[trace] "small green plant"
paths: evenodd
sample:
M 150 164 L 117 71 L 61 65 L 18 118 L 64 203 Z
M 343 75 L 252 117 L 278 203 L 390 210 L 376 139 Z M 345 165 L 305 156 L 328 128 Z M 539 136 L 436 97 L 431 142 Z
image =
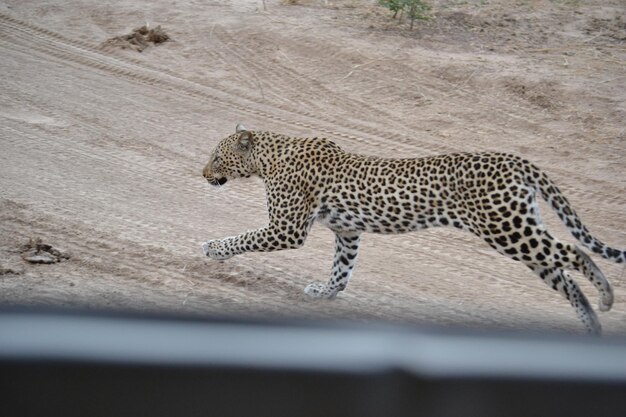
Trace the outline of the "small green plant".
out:
M 387 8 L 391 11 L 394 12 L 393 17 L 395 19 L 399 11 L 401 11 L 404 9 L 406 0 L 379 0 L 379 4 Z
M 430 18 L 427 13 L 431 10 L 431 6 L 425 3 L 421 0 L 404 0 L 407 7 L 407 15 L 410 20 L 410 30 L 413 30 L 414 20 L 426 20 Z
M 426 20 L 431 17 L 427 13 L 431 10 L 431 6 L 422 0 L 379 0 L 379 4 L 393 12 L 394 12 L 393 17 L 395 19 L 400 11 L 400 20 L 405 12 L 410 20 L 410 28 L 412 31 L 415 20 Z

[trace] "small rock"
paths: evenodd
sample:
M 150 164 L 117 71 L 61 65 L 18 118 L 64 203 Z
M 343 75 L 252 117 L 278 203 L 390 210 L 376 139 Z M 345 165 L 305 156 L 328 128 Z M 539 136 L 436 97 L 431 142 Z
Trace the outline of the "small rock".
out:
M 22 258 L 29 263 L 42 264 L 50 264 L 69 259 L 70 255 L 66 251 L 55 248 L 48 244 L 43 243 L 40 238 L 32 239 L 20 248 Z
M 24 256 L 24 260 L 31 263 L 40 264 L 50 264 L 58 262 L 58 258 L 54 257 L 50 254 L 45 252 L 43 252 L 40 254 L 32 255 L 28 256 Z

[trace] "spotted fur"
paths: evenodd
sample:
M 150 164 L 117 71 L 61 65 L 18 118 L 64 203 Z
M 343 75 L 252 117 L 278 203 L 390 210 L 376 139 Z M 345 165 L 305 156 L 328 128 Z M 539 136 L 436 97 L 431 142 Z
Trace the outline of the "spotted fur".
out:
M 264 179 L 270 220 L 268 226 L 223 239 L 206 241 L 202 246 L 206 256 L 220 261 L 249 251 L 270 251 L 302 247 L 314 222 L 319 221 L 336 234 L 336 251 L 330 279 L 327 283 L 312 283 L 304 289 L 310 297 L 333 298 L 348 285 L 357 258 L 361 232 L 396 234 L 437 226 L 451 226 L 472 232 L 501 254 L 524 263 L 548 285 L 562 294 L 572 305 L 589 332 L 599 334 L 602 327 L 585 296 L 566 270 L 581 271 L 600 293 L 599 309 L 608 311 L 613 303 L 613 291 L 609 282 L 588 255 L 574 245 L 561 242 L 549 233 L 540 219 L 536 195 L 541 195 L 555 211 L 571 232 L 584 246 L 606 258 L 618 262 L 626 262 L 626 252 L 610 248 L 591 235 L 561 192 L 540 169 L 525 159 L 505 153 L 460 153 L 422 158 L 388 159 L 347 153 L 334 143 L 324 138 L 296 138 L 269 132 L 252 132 L 239 125 L 234 134 L 222 140 L 213 151 L 202 173 L 209 183 L 219 186 L 231 179 L 256 175 Z

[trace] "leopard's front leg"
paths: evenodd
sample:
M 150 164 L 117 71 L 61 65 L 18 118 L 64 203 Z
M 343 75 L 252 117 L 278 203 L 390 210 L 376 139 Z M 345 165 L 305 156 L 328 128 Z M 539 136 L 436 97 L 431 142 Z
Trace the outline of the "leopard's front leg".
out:
M 290 228 L 281 229 L 274 226 L 271 226 L 247 232 L 239 235 L 225 238 L 206 241 L 201 245 L 205 256 L 209 257 L 216 260 L 225 260 L 242 253 L 249 252 L 265 252 L 288 249 L 295 249 L 301 247 L 304 243 L 308 231 L 307 229 L 297 230 Z
M 309 284 L 304 291 L 307 295 L 313 298 L 326 298 L 330 299 L 335 298 L 338 292 L 345 289 L 351 277 L 358 253 L 360 240 L 360 232 L 351 232 L 349 233 L 336 233 L 336 250 L 330 278 L 326 284 L 318 283 Z
M 225 260 L 237 255 L 248 252 L 266 252 L 278 250 L 301 248 L 305 241 L 313 221 L 310 211 L 310 206 L 305 194 L 301 193 L 287 182 L 279 187 L 268 186 L 268 207 L 270 222 L 269 226 L 262 228 L 245 232 L 239 235 L 225 238 L 206 241 L 201 245 L 205 256 L 218 260 Z M 290 198 L 291 205 L 280 204 L 282 200 Z

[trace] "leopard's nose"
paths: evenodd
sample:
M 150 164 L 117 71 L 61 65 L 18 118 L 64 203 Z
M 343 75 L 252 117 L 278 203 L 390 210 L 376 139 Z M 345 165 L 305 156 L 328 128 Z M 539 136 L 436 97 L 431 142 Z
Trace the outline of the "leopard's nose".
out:
M 209 179 L 207 178 L 208 183 L 214 186 L 219 186 L 224 185 L 227 181 L 227 179 L 225 178 L 217 178 Z

